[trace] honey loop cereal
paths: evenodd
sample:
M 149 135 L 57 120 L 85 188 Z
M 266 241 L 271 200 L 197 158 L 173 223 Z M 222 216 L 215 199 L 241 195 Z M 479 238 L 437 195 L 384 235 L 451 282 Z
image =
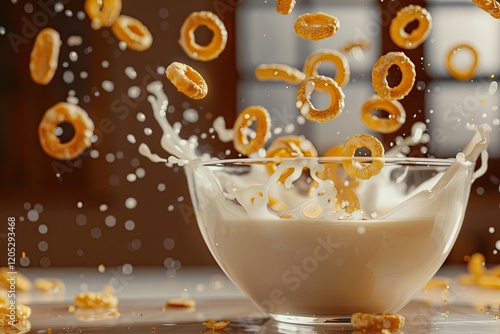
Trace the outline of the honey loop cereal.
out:
M 174 62 L 168 66 L 166 70 L 166 76 L 180 92 L 193 99 L 201 99 L 205 97 L 208 93 L 208 87 L 204 79 L 201 74 L 194 69 L 188 65 L 178 62 Z
M 295 6 L 296 2 L 295 0 L 276 0 L 276 8 L 277 12 L 283 15 L 287 15 L 291 13 Z
M 375 91 L 380 97 L 391 100 L 399 100 L 405 97 L 412 90 L 415 80 L 416 75 L 414 63 L 402 52 L 390 52 L 385 55 L 381 56 L 375 64 L 372 71 L 372 84 Z M 387 77 L 390 67 L 394 65 L 398 66 L 402 74 L 401 82 L 396 87 L 390 87 L 387 81 Z
M 57 294 L 65 291 L 65 285 L 63 281 L 59 279 L 55 278 L 38 278 L 34 280 L 34 284 L 35 288 L 39 291 L 48 292 Z
M 472 0 L 472 2 L 476 4 L 479 7 L 488 13 L 493 17 L 497 19 L 500 19 L 500 2 L 496 0 Z
M 403 327 L 405 323 L 405 318 L 402 316 L 397 314 L 383 313 L 372 314 L 362 313 L 355 313 L 351 315 L 351 324 L 355 330 L 395 330 L 399 329 Z
M 303 81 L 299 87 L 296 96 L 296 105 L 303 117 L 310 121 L 322 123 L 334 119 L 341 113 L 344 106 L 344 95 L 337 82 L 330 78 L 325 76 L 317 75 L 319 76 L 312 76 Z M 325 109 L 316 109 L 310 100 L 312 92 L 316 89 L 326 92 L 330 95 L 330 105 Z
M 415 49 L 426 40 L 432 27 L 432 19 L 430 14 L 426 9 L 416 5 L 409 5 L 399 10 L 395 17 L 392 19 L 389 30 L 392 41 L 399 47 L 406 49 Z M 418 26 L 408 34 L 405 29 L 412 21 L 418 21 Z
M 29 67 L 31 76 L 34 82 L 41 85 L 47 85 L 53 78 L 58 66 L 58 62 L 61 43 L 60 34 L 55 30 L 51 28 L 42 29 L 37 36 L 30 56 L 30 62 Z
M 118 304 L 118 298 L 111 293 L 107 292 L 81 292 L 75 296 L 74 301 L 76 307 L 84 309 L 97 309 L 101 308 L 106 309 L 116 308 Z
M 334 64 L 336 68 L 336 74 L 334 79 L 341 87 L 345 85 L 349 80 L 350 76 L 350 69 L 349 64 L 347 59 L 341 52 L 334 50 L 323 49 L 315 52 L 309 55 L 306 59 L 304 65 L 303 71 L 306 77 L 310 77 L 318 74 L 317 68 L 324 62 L 329 62 Z
M 191 299 L 181 298 L 173 298 L 169 300 L 168 300 L 166 304 L 167 307 L 172 308 L 193 308 L 196 306 L 196 302 L 195 301 Z
M 91 21 L 91 26 L 94 30 L 98 30 L 102 27 L 109 27 L 116 21 L 120 14 L 122 8 L 122 4 L 121 0 L 86 0 L 84 4 L 84 9 L 88 16 Z
M 358 134 L 351 137 L 344 143 L 341 156 L 350 157 L 354 156 L 357 149 L 365 146 L 370 151 L 373 158 L 380 158 L 384 156 L 384 147 L 378 139 L 368 134 Z M 375 159 L 369 163 L 358 163 L 350 159 L 342 160 L 342 164 L 347 174 L 354 179 L 362 179 L 366 180 L 380 172 L 384 165 L 384 161 L 377 159 Z
M 396 100 L 388 100 L 380 98 L 378 95 L 373 95 L 366 100 L 362 107 L 361 118 L 365 125 L 372 130 L 384 134 L 396 132 L 405 122 L 406 118 L 406 113 L 404 107 Z M 382 110 L 388 113 L 390 117 L 380 117 L 373 114 L 373 110 Z
M 56 159 L 65 160 L 69 160 L 75 158 L 91 145 L 91 139 L 94 129 L 94 124 L 85 111 L 78 106 L 70 103 L 61 102 L 46 111 L 40 123 L 38 128 L 40 144 L 45 152 L 50 156 Z M 58 126 L 64 122 L 70 123 L 74 129 L 74 136 L 67 143 L 62 143 L 56 133 Z
M 476 50 L 473 46 L 466 44 L 462 44 L 454 47 L 449 51 L 447 59 L 447 67 L 449 72 L 451 76 L 458 80 L 469 80 L 473 78 L 475 74 L 477 68 L 478 62 L 478 55 Z M 472 63 L 468 69 L 464 71 L 457 69 L 453 63 L 453 59 L 458 52 L 463 52 L 468 51 L 472 55 L 473 59 Z
M 264 146 L 269 137 L 271 126 L 271 121 L 270 116 L 267 110 L 260 106 L 251 106 L 246 108 L 240 113 L 235 121 L 233 128 L 234 130 L 234 136 L 233 143 L 236 150 L 240 153 L 246 155 L 253 153 L 257 151 Z M 248 127 L 256 120 L 257 125 L 254 137 L 248 140 Z
M 327 38 L 332 36 L 336 33 L 340 26 L 339 20 L 335 17 L 324 13 L 307 13 L 298 17 L 294 25 L 294 29 L 296 34 L 301 37 L 305 39 L 312 40 L 319 40 Z
M 116 37 L 121 41 L 125 42 L 127 47 L 135 51 L 143 51 L 148 49 L 152 46 L 153 39 L 152 35 L 146 26 L 141 22 L 137 19 L 129 16 L 124 15 L 120 15 L 116 21 L 111 28 Z
M 188 56 L 195 60 L 208 61 L 215 59 L 222 53 L 226 46 L 228 34 L 224 25 L 217 15 L 209 11 L 192 12 L 184 22 L 181 28 L 179 43 Z M 206 26 L 213 34 L 212 39 L 208 45 L 204 46 L 196 44 L 194 32 L 199 26 Z
M 209 319 L 208 322 L 201 323 L 206 327 L 206 328 L 216 330 L 221 330 L 228 327 L 230 323 L 230 321 L 215 321 L 211 319 Z
M 280 64 L 260 64 L 255 70 L 255 74 L 256 78 L 263 81 L 266 80 L 275 80 L 287 82 L 293 84 L 297 84 L 301 82 L 305 79 L 305 74 L 299 70 L 295 68 L 288 65 Z
M 16 275 L 16 277 L 15 286 L 18 291 L 28 291 L 32 289 L 32 284 L 30 280 L 23 274 L 18 271 Z M 7 280 L 10 278 L 11 274 L 8 273 L 12 272 L 6 267 L 1 267 L 0 270 L 0 289 L 3 288 L 7 290 L 11 289 L 10 288 L 10 281 Z

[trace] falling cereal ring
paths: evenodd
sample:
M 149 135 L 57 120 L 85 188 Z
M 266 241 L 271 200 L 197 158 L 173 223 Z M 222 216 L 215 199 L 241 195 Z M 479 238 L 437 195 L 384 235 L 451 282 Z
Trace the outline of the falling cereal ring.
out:
M 195 60 L 208 61 L 212 60 L 218 57 L 225 48 L 228 36 L 227 31 L 223 23 L 217 15 L 209 11 L 203 11 L 199 12 L 194 12 L 189 15 L 181 27 L 179 43 L 188 56 Z M 207 27 L 213 34 L 212 39 L 208 45 L 202 46 L 196 43 L 194 33 L 196 29 L 202 25 Z
M 349 64 L 346 57 L 340 52 L 335 50 L 331 50 L 323 49 L 325 50 L 320 50 L 309 55 L 306 59 L 303 70 L 304 74 L 308 77 L 315 75 L 318 75 L 317 69 L 321 64 L 323 62 L 330 62 L 334 64 L 336 68 L 336 75 L 334 79 L 341 87 L 345 85 L 349 80 L 350 75 L 350 71 Z
M 183 93 L 187 96 L 193 99 L 202 99 L 207 95 L 208 91 L 208 87 L 203 77 L 194 69 L 188 65 L 181 63 L 177 62 L 173 62 L 168 66 L 166 70 L 166 74 L 167 78 L 171 81 L 178 90 Z
M 240 153 L 246 155 L 253 153 L 257 151 L 264 146 L 269 136 L 271 125 L 270 115 L 266 109 L 260 106 L 251 106 L 244 109 L 238 116 L 233 126 L 234 132 L 233 144 L 234 144 L 236 150 Z M 254 138 L 248 140 L 246 131 L 253 121 L 257 121 L 256 133 Z
M 372 71 L 372 84 L 375 91 L 380 97 L 391 100 L 399 100 L 405 97 L 412 90 L 415 80 L 416 75 L 414 63 L 402 52 L 390 52 L 385 55 L 381 56 L 375 64 Z M 392 65 L 398 66 L 402 73 L 402 78 L 400 83 L 396 86 L 391 88 L 388 83 L 386 78 L 388 74 L 389 70 Z
M 346 187 L 341 187 L 343 188 L 338 189 L 336 206 L 335 207 L 336 211 L 344 211 L 348 213 L 351 213 L 357 210 L 361 210 L 361 207 L 359 199 L 355 192 L 351 189 Z
M 304 73 L 297 69 L 288 65 L 280 64 L 260 64 L 255 70 L 255 76 L 260 80 L 278 80 L 286 82 L 293 84 L 297 84 L 303 81 L 305 77 Z
M 118 18 L 120 14 L 122 8 L 122 4 L 121 0 L 86 0 L 84 4 L 84 9 L 88 16 L 91 21 L 91 26 L 94 30 L 98 30 L 102 27 L 108 27 L 112 25 Z
M 69 160 L 75 158 L 91 145 L 91 139 L 94 129 L 94 124 L 85 111 L 76 105 L 64 102 L 60 102 L 46 111 L 39 125 L 39 137 L 40 143 L 44 151 L 51 157 L 62 160 Z M 64 122 L 68 122 L 74 127 L 74 135 L 72 139 L 65 143 L 61 143 L 59 138 L 55 133 L 57 127 Z
M 405 323 L 405 318 L 402 316 L 397 314 L 383 313 L 372 314 L 362 313 L 355 313 L 351 315 L 351 324 L 355 330 L 361 330 L 395 330 L 399 329 L 403 327 Z
M 31 76 L 34 82 L 41 85 L 47 85 L 52 79 L 57 69 L 60 49 L 61 44 L 60 35 L 57 31 L 51 28 L 45 28 L 37 35 L 31 54 L 29 67 Z
M 451 76 L 458 80 L 469 80 L 473 78 L 478 64 L 478 55 L 474 47 L 467 44 L 463 44 L 453 47 L 448 54 L 447 61 L 447 67 L 449 72 Z M 465 71 L 461 71 L 455 68 L 453 64 L 453 58 L 458 52 L 464 50 L 469 50 L 473 57 L 473 62 L 469 69 Z
M 127 47 L 133 50 L 138 51 L 143 51 L 148 49 L 152 44 L 153 38 L 151 34 L 147 27 L 138 20 L 134 18 L 124 15 L 120 15 L 116 22 L 112 26 L 112 30 L 116 37 L 120 40 L 126 43 Z
M 305 39 L 312 40 L 320 40 L 334 35 L 340 27 L 340 23 L 336 17 L 323 13 L 307 13 L 298 17 L 294 25 L 294 29 L 297 35 Z
M 500 3 L 496 0 L 472 0 L 472 2 L 482 9 L 487 12 L 493 17 L 497 19 L 500 19 Z
M 405 123 L 406 115 L 404 107 L 396 100 L 388 100 L 380 98 L 378 95 L 373 95 L 366 100 L 362 107 L 361 114 L 361 119 L 368 128 L 374 131 L 385 134 L 392 133 L 396 131 Z M 386 112 L 391 116 L 388 117 L 379 117 L 372 114 L 372 110 L 382 110 Z
M 428 36 L 432 27 L 432 19 L 430 14 L 426 9 L 416 5 L 409 5 L 399 10 L 397 14 L 392 20 L 390 26 L 390 35 L 393 42 L 398 46 L 405 49 L 414 49 L 424 42 Z M 405 29 L 412 21 L 418 21 L 418 26 L 408 34 Z
M 378 139 L 368 134 L 359 134 L 351 137 L 344 143 L 342 151 L 342 156 L 349 157 L 353 156 L 358 148 L 365 147 L 370 150 L 372 158 L 380 158 L 384 156 L 384 147 Z M 383 161 L 379 159 L 374 159 L 370 164 L 361 164 L 361 167 L 355 165 L 353 160 L 346 159 L 342 161 L 345 170 L 349 177 L 356 179 L 363 179 L 365 180 L 379 173 L 384 165 Z
M 317 150 L 311 142 L 303 136 L 290 135 L 277 138 L 271 144 L 266 151 L 266 158 L 286 158 L 309 157 L 317 157 L 318 155 Z M 268 163 L 266 168 L 269 175 L 273 174 L 277 168 L 275 163 Z M 292 173 L 284 173 L 280 180 L 284 184 L 284 180 Z
M 276 0 L 276 8 L 277 12 L 283 15 L 289 15 L 292 11 L 295 6 L 296 2 L 295 0 Z
M 317 122 L 325 122 L 331 120 L 340 115 L 344 106 L 344 95 L 337 82 L 330 78 L 325 76 L 312 76 L 303 81 L 299 87 L 296 96 L 296 106 L 307 120 Z M 330 94 L 330 104 L 328 108 L 321 110 L 315 108 L 310 100 L 311 95 L 315 88 L 324 91 Z

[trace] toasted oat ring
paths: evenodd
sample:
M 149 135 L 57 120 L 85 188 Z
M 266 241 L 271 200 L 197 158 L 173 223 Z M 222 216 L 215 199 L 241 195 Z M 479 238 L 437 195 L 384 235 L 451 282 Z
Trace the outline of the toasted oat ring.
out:
M 192 12 L 184 22 L 181 28 L 179 43 L 188 56 L 195 60 L 208 61 L 212 60 L 218 57 L 225 48 L 228 36 L 227 31 L 223 23 L 217 15 L 209 11 Z M 207 27 L 213 34 L 212 39 L 208 45 L 202 46 L 196 43 L 195 38 L 194 31 L 202 25 Z
M 46 111 L 39 125 L 39 137 L 40 143 L 44 151 L 51 157 L 62 160 L 69 160 L 75 158 L 91 145 L 91 139 L 94 129 L 94 124 L 85 111 L 78 106 L 70 103 L 61 102 Z M 65 143 L 61 143 L 59 138 L 55 133 L 56 128 L 63 122 L 68 122 L 74 127 L 74 135 L 72 139 Z
M 487 12 L 493 17 L 497 19 L 500 19 L 500 3 L 496 0 L 472 0 L 472 2 L 482 9 Z
M 325 76 L 317 75 L 319 76 L 312 76 L 303 81 L 300 85 L 296 94 L 296 106 L 307 120 L 317 122 L 325 122 L 333 119 L 339 115 L 344 107 L 344 95 L 337 82 L 330 78 Z M 315 88 L 324 91 L 330 94 L 330 104 L 328 108 L 320 110 L 321 109 L 316 109 L 310 100 L 311 95 Z
M 125 15 L 120 15 L 116 21 L 111 28 L 116 37 L 120 40 L 126 43 L 127 47 L 133 50 L 138 51 L 143 51 L 148 49 L 152 45 L 153 39 L 152 35 L 146 26 L 136 19 Z
M 392 133 L 396 131 L 405 123 L 406 115 L 404 107 L 396 100 L 389 100 L 383 99 L 377 95 L 373 95 L 366 100 L 362 107 L 361 114 L 361 119 L 368 128 L 374 131 L 385 134 Z M 391 116 L 388 117 L 379 117 L 371 113 L 374 110 L 382 110 L 386 112 Z
M 332 36 L 336 33 L 340 26 L 339 20 L 335 17 L 324 13 L 307 13 L 298 17 L 294 25 L 294 29 L 296 34 L 301 37 L 305 39 L 312 40 L 320 40 Z
M 47 85 L 52 79 L 57 69 L 61 43 L 60 34 L 55 30 L 51 28 L 42 29 L 37 36 L 31 53 L 29 67 L 31 76 L 34 82 L 41 85 Z
M 338 163 L 325 163 L 325 171 L 321 174 L 324 175 L 323 179 L 327 178 L 333 180 L 337 189 L 344 188 L 356 188 L 359 184 L 359 182 L 350 179 L 348 185 L 345 185 L 344 181 L 339 176 L 339 172 L 340 162 Z M 336 145 L 327 150 L 324 155 L 326 157 L 331 157 L 342 156 L 343 145 Z M 343 171 L 341 177 L 345 177 L 344 173 Z
M 378 139 L 368 134 L 358 134 L 351 137 L 344 143 L 342 151 L 342 156 L 349 157 L 353 156 L 358 148 L 365 147 L 370 150 L 372 157 L 379 158 L 384 156 L 384 147 Z M 375 158 L 370 164 L 361 164 L 361 168 L 355 165 L 352 160 L 347 159 L 342 161 L 342 164 L 348 176 L 354 179 L 362 179 L 366 180 L 380 172 L 384 165 L 383 161 Z
M 321 64 L 323 62 L 330 62 L 334 64 L 337 71 L 336 75 L 334 79 L 341 87 L 345 85 L 349 80 L 350 74 L 350 68 L 347 59 L 341 52 L 334 50 L 323 49 L 315 52 L 309 55 L 306 59 L 304 65 L 303 71 L 306 77 L 310 77 L 314 75 L 318 75 L 317 69 Z
M 287 82 L 293 84 L 297 84 L 303 81 L 305 77 L 304 73 L 297 69 L 288 65 L 280 64 L 260 64 L 255 70 L 255 75 L 258 79 L 262 81 L 267 80 L 277 80 Z
M 257 151 L 264 146 L 269 136 L 271 125 L 270 115 L 266 109 L 260 106 L 251 106 L 246 108 L 240 113 L 235 121 L 233 128 L 234 130 L 234 134 L 233 143 L 236 150 L 240 153 L 246 155 L 253 153 Z M 246 130 L 253 121 L 257 121 L 257 125 L 255 137 L 248 141 Z
M 86 0 L 84 4 L 84 9 L 88 16 L 91 21 L 91 26 L 94 30 L 98 30 L 102 27 L 109 27 L 116 21 L 120 14 L 122 7 L 122 0 Z
M 405 97 L 410 92 L 413 87 L 416 75 L 414 63 L 402 52 L 390 52 L 385 55 L 381 56 L 375 64 L 372 71 L 372 84 L 375 91 L 380 97 L 391 100 L 399 100 Z M 402 73 L 402 78 L 400 83 L 396 86 L 391 88 L 388 84 L 386 77 L 387 77 L 389 70 L 392 65 L 398 66 Z
M 463 44 L 453 47 L 448 54 L 447 61 L 447 67 L 449 71 L 451 76 L 458 80 L 469 80 L 473 78 L 478 64 L 478 55 L 474 47 L 467 44 Z M 455 68 L 453 64 L 453 58 L 457 52 L 464 49 L 470 51 L 473 57 L 473 62 L 469 69 L 465 71 L 461 71 Z
M 395 330 L 399 329 L 403 327 L 405 323 L 405 318 L 402 316 L 397 314 L 383 313 L 372 314 L 362 313 L 355 313 L 351 315 L 351 324 L 355 330 L 380 330 L 384 329 L 389 330 Z
M 181 63 L 177 62 L 173 62 L 168 66 L 166 70 L 166 74 L 167 78 L 171 81 L 178 90 L 183 93 L 187 96 L 193 99 L 202 99 L 207 95 L 208 91 L 208 87 L 203 77 L 194 69 L 188 65 Z
M 432 17 L 428 11 L 420 6 L 416 5 L 408 5 L 398 11 L 397 15 L 392 20 L 390 26 L 390 35 L 393 42 L 398 46 L 405 49 L 415 49 L 426 40 L 432 27 Z M 408 34 L 405 30 L 408 24 L 416 20 L 418 22 L 418 26 Z
M 348 213 L 351 213 L 357 210 L 361 210 L 361 207 L 358 196 L 356 194 L 352 189 L 343 187 L 338 189 L 336 206 L 335 207 L 336 211 L 344 211 Z
M 290 14 L 295 6 L 296 2 L 295 0 L 276 0 L 276 6 L 277 12 L 283 15 L 287 15 Z

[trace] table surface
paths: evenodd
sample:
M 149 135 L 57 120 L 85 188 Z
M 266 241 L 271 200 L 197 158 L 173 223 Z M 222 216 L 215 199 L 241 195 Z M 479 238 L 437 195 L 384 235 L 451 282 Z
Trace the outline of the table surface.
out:
M 231 320 L 231 326 L 216 333 L 358 333 L 348 326 L 333 325 L 303 326 L 277 322 L 267 319 L 231 282 L 217 267 L 186 267 L 176 271 L 159 268 L 142 268 L 120 267 L 116 268 L 78 268 L 54 269 L 26 269 L 22 272 L 31 280 L 42 277 L 59 278 L 65 283 L 65 290 L 56 294 L 34 290 L 16 293 L 17 302 L 30 305 L 32 309 L 30 321 L 33 333 L 213 333 L 201 325 L 209 319 L 220 320 Z M 457 274 L 466 270 L 461 267 L 454 268 L 448 267 L 441 270 L 437 275 L 452 278 L 449 290 L 442 288 L 425 289 L 418 295 L 399 313 L 406 318 L 406 326 L 396 333 L 500 333 L 500 290 L 460 285 L 455 281 Z M 74 298 L 81 291 L 101 291 L 105 285 L 111 285 L 119 299 L 118 315 L 92 311 L 85 313 L 71 310 Z M 195 299 L 196 307 L 189 309 L 175 309 L 163 307 L 169 299 L 178 297 Z

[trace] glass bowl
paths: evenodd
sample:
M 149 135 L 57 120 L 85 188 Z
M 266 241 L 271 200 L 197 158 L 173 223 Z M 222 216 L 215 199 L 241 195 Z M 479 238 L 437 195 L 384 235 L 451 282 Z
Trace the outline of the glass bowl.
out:
M 474 172 L 474 163 L 451 159 L 387 158 L 383 159 L 367 158 L 326 157 L 321 158 L 273 159 L 248 159 L 205 161 L 191 161 L 185 168 L 190 192 L 200 230 L 207 245 L 217 262 L 231 280 L 258 306 L 276 320 L 295 323 L 347 323 L 352 313 L 398 312 L 434 275 L 447 257 L 457 237 L 464 217 Z M 381 171 L 367 180 L 352 179 L 343 171 L 346 162 L 359 169 L 376 161 L 384 163 Z

